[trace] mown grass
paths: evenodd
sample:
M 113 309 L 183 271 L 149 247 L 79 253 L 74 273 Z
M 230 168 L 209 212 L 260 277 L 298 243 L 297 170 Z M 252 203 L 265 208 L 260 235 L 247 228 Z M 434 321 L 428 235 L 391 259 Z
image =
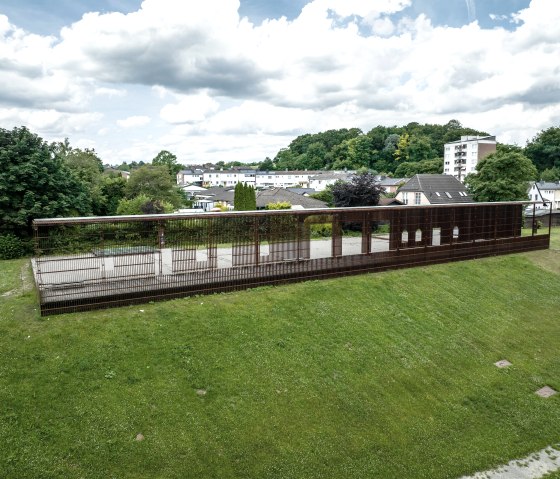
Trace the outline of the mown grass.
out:
M 21 287 L 21 283 L 20 272 L 23 265 L 22 260 L 13 260 L 1 261 L 0 259 L 0 295 L 17 289 Z
M 559 301 L 560 275 L 541 267 L 542 252 L 254 290 L 86 313 L 40 318 L 33 291 L 0 299 L 0 478 L 185 478 L 189 477 L 306 478 L 449 478 L 484 470 L 559 442 L 560 398 L 540 399 L 533 392 L 546 384 L 560 390 L 560 336 Z M 2 277 L 18 275 L 22 261 L 0 263 Z M 498 370 L 492 363 L 506 357 L 514 366 Z M 139 432 L 145 440 L 134 440 Z

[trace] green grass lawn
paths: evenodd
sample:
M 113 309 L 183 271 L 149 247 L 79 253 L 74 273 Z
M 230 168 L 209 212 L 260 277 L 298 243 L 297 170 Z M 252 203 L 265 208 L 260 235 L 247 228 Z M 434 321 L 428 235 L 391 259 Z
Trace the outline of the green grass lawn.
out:
M 15 260 L 1 261 L 0 259 L 0 295 L 16 289 L 20 287 L 21 283 L 20 274 L 23 264 L 22 260 Z
M 451 478 L 487 469 L 560 442 L 560 395 L 544 400 L 533 393 L 545 384 L 560 390 L 560 282 L 559 251 L 546 251 L 298 284 L 85 313 L 40 317 L 34 291 L 0 298 L 0 478 Z M 0 291 L 17 287 L 22 261 L 1 262 Z M 505 358 L 514 366 L 498 370 L 492 363 Z M 560 231 L 554 231 L 553 248 L 559 249 Z

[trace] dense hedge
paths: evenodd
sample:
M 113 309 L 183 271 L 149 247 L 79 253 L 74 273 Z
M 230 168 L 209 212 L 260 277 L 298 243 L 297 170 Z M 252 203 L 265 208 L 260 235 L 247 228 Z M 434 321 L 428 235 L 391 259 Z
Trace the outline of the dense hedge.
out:
M 10 234 L 0 236 L 0 259 L 4 260 L 11 259 L 15 259 L 24 256 L 25 252 L 25 248 L 22 240 L 14 235 Z

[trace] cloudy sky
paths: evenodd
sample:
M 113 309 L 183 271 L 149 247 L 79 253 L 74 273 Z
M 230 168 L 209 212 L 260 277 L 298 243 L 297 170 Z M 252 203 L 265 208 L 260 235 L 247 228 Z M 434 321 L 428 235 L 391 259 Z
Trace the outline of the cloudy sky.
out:
M 451 119 L 498 136 L 499 141 L 523 145 L 540 130 L 560 123 L 560 0 L 143 0 L 0 0 L 0 128 L 25 125 L 49 141 L 68 137 L 73 147 L 95 147 L 104 162 L 118 164 L 123 161 L 149 161 L 163 148 L 175 153 L 183 164 L 213 161 L 260 161 L 273 156 L 297 135 L 334 128 L 359 127 L 365 132 L 377 125 L 403 125 L 413 121 L 424 123 L 445 123 Z

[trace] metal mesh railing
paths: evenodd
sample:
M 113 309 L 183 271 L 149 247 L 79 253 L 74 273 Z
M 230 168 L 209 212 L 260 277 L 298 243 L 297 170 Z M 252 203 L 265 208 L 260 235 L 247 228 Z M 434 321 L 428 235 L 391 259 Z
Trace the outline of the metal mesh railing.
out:
M 204 294 L 307 279 L 315 279 L 548 248 L 549 230 L 538 230 L 534 222 L 531 228 L 522 229 L 525 203 L 483 203 L 460 205 L 386 207 L 253 212 L 44 219 L 34 221 L 36 255 L 32 262 L 43 315 L 136 303 L 196 294 Z

